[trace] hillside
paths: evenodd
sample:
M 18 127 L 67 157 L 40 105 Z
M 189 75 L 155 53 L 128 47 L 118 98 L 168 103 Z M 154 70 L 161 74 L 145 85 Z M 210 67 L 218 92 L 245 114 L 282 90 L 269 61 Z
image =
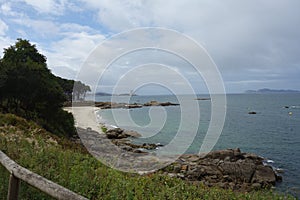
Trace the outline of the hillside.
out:
M 274 94 L 281 93 L 300 93 L 300 91 L 296 90 L 290 90 L 278 89 L 274 89 L 262 88 L 264 89 L 254 90 L 249 90 L 245 91 L 245 93 L 254 94 L 271 94 L 276 93 Z
M 81 145 L 66 139 L 53 135 L 37 125 L 33 122 L 29 122 L 24 119 L 11 114 L 0 114 L 0 150 L 1 150 L 21 165 L 75 192 L 92 199 L 282 199 L 283 197 L 271 191 L 257 191 L 249 193 L 239 193 L 216 188 L 208 188 L 200 184 L 194 184 L 185 182 L 181 180 L 164 176 L 160 174 L 155 174 L 147 176 L 142 176 L 120 172 L 105 166 L 88 154 Z M 22 183 L 20 194 L 21 199 L 51 199 L 38 191 Z M 0 170 L 0 198 L 5 200 L 8 184 L 8 178 L 9 174 L 1 165 Z

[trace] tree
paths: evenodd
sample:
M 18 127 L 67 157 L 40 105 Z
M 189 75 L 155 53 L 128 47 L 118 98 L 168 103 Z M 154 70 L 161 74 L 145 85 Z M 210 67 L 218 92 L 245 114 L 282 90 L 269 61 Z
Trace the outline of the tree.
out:
M 73 80 L 64 79 L 60 77 L 56 76 L 53 78 L 55 78 L 57 82 L 61 87 L 62 88 L 64 93 L 66 97 L 67 102 L 68 101 L 72 101 L 73 88 L 74 86 L 75 81 Z
M 62 81 L 57 77 L 53 75 L 47 67 L 46 61 L 46 57 L 39 53 L 35 45 L 33 45 L 27 40 L 18 39 L 16 44 L 4 50 L 4 55 L 0 62 L 0 111 L 13 113 L 26 118 L 30 120 L 34 120 L 48 130 L 59 135 L 63 135 L 70 136 L 75 134 L 74 120 L 72 115 L 62 110 L 63 103 L 68 99 L 62 87 L 62 82 L 71 84 L 72 81 Z
M 80 81 L 76 81 L 75 83 L 74 81 L 73 96 L 73 100 L 81 100 L 85 99 L 86 95 L 86 93 L 91 91 L 90 87 L 84 84 Z

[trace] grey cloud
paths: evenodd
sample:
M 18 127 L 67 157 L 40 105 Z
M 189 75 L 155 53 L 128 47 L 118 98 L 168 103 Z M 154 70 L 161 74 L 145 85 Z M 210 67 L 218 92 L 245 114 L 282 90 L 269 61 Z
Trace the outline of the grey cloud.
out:
M 45 13 L 57 17 L 64 16 L 66 9 L 71 8 L 81 14 L 85 12 L 94 12 L 94 18 L 90 20 L 97 19 L 101 27 L 105 27 L 105 32 L 113 33 L 143 26 L 156 26 L 169 28 L 177 30 L 193 38 L 205 47 L 220 70 L 228 90 L 241 92 L 246 89 L 253 89 L 272 86 L 295 89 L 300 83 L 297 78 L 300 74 L 300 36 L 300 1 L 296 0 L 229 0 L 225 1 L 197 0 L 184 1 L 178 0 L 138 0 L 132 1 L 114 0 L 108 1 L 104 0 L 66 1 L 48 0 L 44 2 L 35 0 L 28 3 L 35 8 L 40 8 Z M 45 38 L 52 38 L 51 44 L 46 48 L 51 65 L 79 68 L 79 61 L 82 62 L 93 47 L 105 38 L 93 29 L 80 23 L 76 24 L 64 24 L 57 21 L 51 22 L 44 20 L 30 20 L 25 18 L 17 23 L 30 23 L 31 27 L 26 28 L 36 31 L 44 30 Z M 157 59 L 161 62 L 182 70 L 192 81 L 197 82 L 197 77 L 193 77 L 192 71 L 184 69 L 185 63 L 181 60 L 171 59 L 149 55 L 143 59 L 135 56 L 127 56 L 128 62 L 119 63 L 120 73 L 128 66 L 134 66 L 142 60 L 146 62 Z M 14 16 L 14 7 L 4 2 L 0 8 L 9 16 Z M 169 39 L 170 45 L 176 45 L 184 49 L 189 50 L 183 43 Z M 118 48 L 122 48 L 121 44 L 125 46 L 131 45 L 122 41 L 106 51 L 114 51 Z M 48 8 L 55 8 L 60 5 L 62 7 L 52 12 Z M 160 37 L 154 35 L 158 42 Z M 49 31 L 43 27 L 51 27 Z M 51 35 L 62 37 L 58 39 Z M 143 43 L 148 41 L 137 41 Z

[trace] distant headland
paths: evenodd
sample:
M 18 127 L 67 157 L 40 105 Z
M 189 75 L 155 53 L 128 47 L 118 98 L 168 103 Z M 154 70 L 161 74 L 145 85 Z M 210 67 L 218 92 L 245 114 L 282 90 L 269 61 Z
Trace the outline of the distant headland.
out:
M 300 93 L 300 91 L 298 90 L 292 90 L 278 89 L 274 89 L 262 88 L 264 89 L 254 90 L 248 90 L 244 92 L 247 93 L 254 94 L 259 93 L 257 94 L 264 93 Z
M 102 96 L 138 96 L 138 95 L 132 92 L 130 93 L 115 94 L 114 94 L 102 92 L 99 92 L 95 93 L 95 95 Z
M 139 96 L 136 94 L 123 93 L 121 94 L 113 94 L 101 92 L 97 92 L 96 94 L 95 92 L 95 95 L 102 96 Z

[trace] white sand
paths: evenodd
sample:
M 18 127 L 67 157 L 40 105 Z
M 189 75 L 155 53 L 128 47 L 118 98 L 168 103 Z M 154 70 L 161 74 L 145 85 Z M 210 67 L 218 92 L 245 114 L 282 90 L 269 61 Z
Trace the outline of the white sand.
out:
M 87 128 L 91 128 L 91 129 L 100 133 L 103 133 L 101 127 L 97 118 L 96 112 L 100 110 L 99 108 L 90 106 L 84 106 L 80 107 L 66 107 L 63 109 L 73 114 L 75 121 L 75 126 L 78 127 L 86 129 Z

